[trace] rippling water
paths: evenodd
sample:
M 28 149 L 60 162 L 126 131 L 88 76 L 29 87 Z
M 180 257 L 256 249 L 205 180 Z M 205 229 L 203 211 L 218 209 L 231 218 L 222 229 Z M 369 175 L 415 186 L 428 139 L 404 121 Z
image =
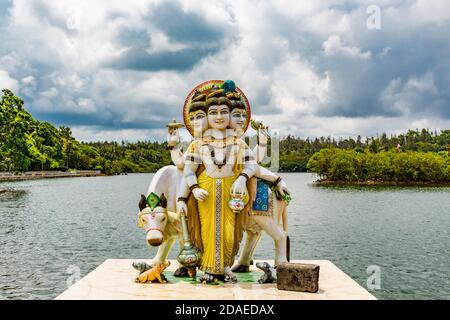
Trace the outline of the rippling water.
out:
M 381 268 L 381 288 L 370 292 L 380 299 L 450 299 L 450 188 L 406 188 L 320 187 L 312 186 L 313 174 L 282 174 L 288 184 L 294 199 L 288 209 L 292 259 L 329 259 L 364 287 L 369 276 L 367 268 L 373 265 Z M 0 245 L 1 249 L 0 272 L 0 299 L 51 299 L 64 291 L 77 275 L 78 271 L 82 277 L 108 258 L 151 258 L 156 251 L 147 247 L 141 230 L 137 228 L 137 204 L 140 194 L 146 192 L 152 174 L 134 174 L 125 176 L 42 180 L 2 183 L 2 187 L 13 191 L 0 195 Z M 273 259 L 274 254 L 273 245 L 269 236 L 264 236 L 255 253 L 255 258 Z M 170 256 L 175 257 L 179 249 L 175 247 Z

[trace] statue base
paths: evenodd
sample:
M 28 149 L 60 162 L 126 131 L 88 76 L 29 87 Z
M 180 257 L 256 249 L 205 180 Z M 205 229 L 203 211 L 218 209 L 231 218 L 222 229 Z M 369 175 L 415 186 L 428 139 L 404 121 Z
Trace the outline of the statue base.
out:
M 296 260 L 290 262 L 315 264 L 320 266 L 319 289 L 317 293 L 313 293 L 278 290 L 276 283 L 260 284 L 257 281 L 263 273 L 254 265 L 250 266 L 250 273 L 237 273 L 239 282 L 235 284 L 229 283 L 216 285 L 212 284 L 201 284 L 188 278 L 177 278 L 172 276 L 178 265 L 177 260 L 171 260 L 171 265 L 163 272 L 169 282 L 164 284 L 154 283 L 141 284 L 133 282 L 139 273 L 131 266 L 134 261 L 145 261 L 150 264 L 151 260 L 143 259 L 108 259 L 95 269 L 56 298 L 60 300 L 95 300 L 99 299 L 118 300 L 137 300 L 144 299 L 153 300 L 157 299 L 164 300 L 274 300 L 341 300 L 345 299 L 372 300 L 376 298 L 328 260 Z M 265 260 L 272 265 L 273 261 Z

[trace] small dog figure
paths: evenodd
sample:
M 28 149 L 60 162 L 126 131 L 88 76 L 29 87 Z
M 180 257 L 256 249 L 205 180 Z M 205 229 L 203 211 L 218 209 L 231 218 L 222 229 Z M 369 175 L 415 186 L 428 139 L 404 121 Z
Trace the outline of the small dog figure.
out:
M 256 263 L 256 267 L 257 267 L 263 271 L 264 271 L 264 273 L 260 278 L 257 282 L 261 284 L 266 283 L 272 283 L 277 281 L 277 277 L 275 268 L 271 267 L 267 262 L 260 262 Z
M 159 283 L 163 283 L 167 282 L 167 281 L 162 273 L 170 264 L 170 261 L 167 261 L 167 262 L 154 265 L 151 269 L 148 270 L 143 272 L 137 277 L 136 282 L 142 283 L 151 282 L 158 280 Z

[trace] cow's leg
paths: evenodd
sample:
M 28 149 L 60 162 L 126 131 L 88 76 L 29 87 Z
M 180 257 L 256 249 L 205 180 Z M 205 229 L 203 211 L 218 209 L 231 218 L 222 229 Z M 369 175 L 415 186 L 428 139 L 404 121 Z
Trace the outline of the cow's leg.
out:
M 175 237 L 170 237 L 172 238 L 168 238 L 162 242 L 162 243 L 159 247 L 157 253 L 155 257 L 152 261 L 152 265 L 165 262 L 166 259 L 176 239 Z
M 160 245 L 157 254 L 153 260 L 152 265 L 165 262 L 166 259 L 176 239 L 176 237 L 173 237 L 169 238 Z M 188 272 L 187 268 L 181 266 L 174 272 L 174 276 L 179 277 L 188 276 Z
M 246 232 L 246 241 L 242 252 L 238 261 L 238 264 L 234 266 L 231 270 L 233 272 L 249 272 L 249 267 L 257 244 L 261 236 L 261 232 L 256 232 L 248 230 Z
M 280 263 L 287 262 L 286 250 L 287 238 L 286 233 L 282 229 L 280 225 L 278 225 L 273 217 L 259 216 L 254 216 L 256 223 L 274 240 L 275 246 L 275 266 Z

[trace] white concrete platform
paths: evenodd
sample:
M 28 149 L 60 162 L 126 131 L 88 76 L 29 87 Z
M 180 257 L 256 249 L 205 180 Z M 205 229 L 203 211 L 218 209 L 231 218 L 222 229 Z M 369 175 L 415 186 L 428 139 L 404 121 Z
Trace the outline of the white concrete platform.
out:
M 164 272 L 170 283 L 162 284 L 157 283 L 141 284 L 133 282 L 138 273 L 132 266 L 133 261 L 145 261 L 149 264 L 151 260 L 139 259 L 108 259 L 94 270 L 56 298 L 63 300 L 90 300 L 94 299 L 131 300 L 149 299 L 172 300 L 285 300 L 301 300 L 305 299 L 314 300 L 345 300 L 349 299 L 372 300 L 377 299 L 328 260 L 299 260 L 290 262 L 312 263 L 320 266 L 319 283 L 319 291 L 315 293 L 307 293 L 277 290 L 276 284 L 259 284 L 256 281 L 263 272 L 251 265 L 251 274 L 237 274 L 241 281 L 236 284 L 206 285 L 195 282 L 187 278 L 176 278 L 171 275 L 178 265 L 177 261 L 171 261 L 171 266 Z M 273 261 L 266 261 L 273 265 Z

